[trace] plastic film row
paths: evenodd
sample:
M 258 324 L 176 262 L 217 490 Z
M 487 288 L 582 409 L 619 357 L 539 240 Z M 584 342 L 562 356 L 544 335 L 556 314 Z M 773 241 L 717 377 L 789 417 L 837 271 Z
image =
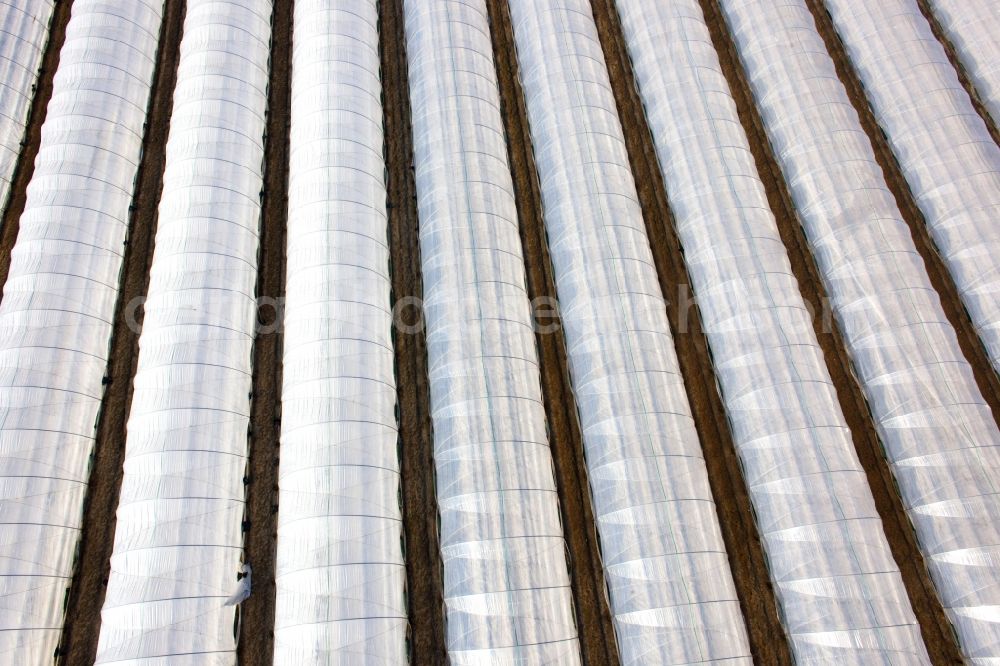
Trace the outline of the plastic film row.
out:
M 995 124 L 1000 124 L 1000 42 L 996 39 L 1000 31 L 1000 5 L 990 0 L 927 0 L 937 20 L 957 52 L 959 59 L 974 85 L 977 92 Z
M 244 488 L 251 387 L 251 355 L 256 319 L 255 296 L 271 12 L 271 0 L 188 0 L 180 55 L 157 230 L 128 429 L 116 532 L 96 663 L 164 664 L 231 664 L 235 660 L 234 609 L 224 604 L 237 587 L 243 539 Z
M 286 285 L 282 403 L 282 422 L 276 574 L 275 664 L 406 664 L 407 616 L 397 440 L 384 163 L 377 4 L 375 0 L 299 0 L 295 3 Z
M 915 199 L 926 220 L 932 238 L 945 261 L 995 370 L 1000 373 L 1000 226 L 996 222 L 1000 214 L 1000 147 L 994 142 L 945 53 L 914 0 L 827 0 L 827 5 L 850 58 L 859 75 L 876 119 L 886 134 Z
M 618 0 L 623 26 L 652 131 L 692 285 L 699 304 L 722 395 L 754 509 L 782 617 L 796 659 L 804 663 L 883 663 L 904 656 L 909 663 L 927 663 L 916 621 L 892 555 L 813 327 L 812 313 L 803 300 L 708 29 L 697 0 Z
M 49 27 L 53 14 L 54 0 L 0 0 L 0 209 L 7 203 L 10 185 L 20 152 L 20 145 L 24 136 L 44 50 L 49 34 Z
M 579 663 L 579 651 L 560 515 L 539 379 L 539 368 L 506 146 L 485 0 L 407 0 L 405 8 L 428 359 L 443 572 L 447 646 L 452 664 L 495 663 Z
M 1000 602 L 1000 576 L 994 554 L 999 543 L 997 477 L 1000 466 L 1000 434 L 950 326 L 864 132 L 804 0 L 789 0 L 777 6 L 763 0 L 723 0 L 723 5 L 776 156 L 783 171 L 836 316 L 902 498 L 942 603 L 956 627 L 961 647 L 970 659 L 1000 656 L 1000 625 L 995 610 Z
M 69 23 L 24 210 L 0 309 L 0 521 L 4 537 L 0 545 L 0 661 L 22 664 L 50 664 L 58 641 L 79 533 L 108 356 L 134 182 L 142 152 L 143 127 L 154 69 L 161 15 L 161 0 L 76 0 Z
M 607 585 L 622 664 L 692 664 L 720 660 L 751 664 L 748 642 L 700 446 L 683 383 L 601 46 L 588 0 L 511 1 L 511 11 L 542 193 L 546 226 L 580 420 Z

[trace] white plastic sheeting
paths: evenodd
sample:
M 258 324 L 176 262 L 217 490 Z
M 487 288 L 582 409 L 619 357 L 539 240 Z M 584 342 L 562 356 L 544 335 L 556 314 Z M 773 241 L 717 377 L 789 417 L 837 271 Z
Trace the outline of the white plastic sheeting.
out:
M 234 609 L 223 604 L 236 587 L 240 562 L 252 347 L 256 317 L 255 297 L 271 8 L 270 0 L 188 0 L 166 158 L 166 168 L 128 431 L 116 533 L 96 663 L 165 664 L 230 664 L 235 661 Z
M 396 404 L 384 172 L 377 0 L 297 0 L 295 4 L 289 199 L 282 406 L 282 451 L 280 467 L 276 579 L 275 664 L 407 664 L 407 620 L 395 409 Z
M 830 0 L 826 2 L 849 56 L 857 70 L 877 120 L 887 136 L 916 201 L 926 219 L 931 234 L 946 263 L 978 333 L 986 347 L 995 370 L 1000 373 L 1000 223 L 1000 147 L 993 141 L 982 118 L 978 115 L 949 60 L 914 0 Z
M 947 37 L 954 47 L 962 64 L 975 87 L 976 91 L 995 124 L 1000 124 L 1000 41 L 997 37 L 1000 33 L 1000 5 L 994 0 L 928 0 L 929 5 Z
M 0 310 L 0 562 L 0 662 L 50 665 L 58 640 L 81 521 L 95 427 L 101 400 L 133 185 L 142 148 L 143 125 L 155 63 L 162 0 L 77 0 L 69 23 L 41 141 Z
M 610 601 L 622 664 L 753 663 L 700 446 L 683 383 L 607 71 L 589 0 L 513 0 L 510 5 L 541 187 L 548 236 L 580 419 Z
M 54 4 L 52 0 L 0 0 L 0 211 L 7 203 L 11 181 L 20 152 L 20 144 L 24 136 L 44 49 L 47 42 Z
M 774 150 L 784 172 L 886 452 L 929 569 L 967 656 L 974 659 L 1000 658 L 1000 576 L 997 478 L 1000 473 L 1000 434 L 944 314 L 870 145 L 803 0 L 786 0 L 779 5 L 765 0 L 722 0 Z
M 732 97 L 697 0 L 618 0 L 623 27 L 652 131 L 692 284 L 700 307 L 720 385 L 793 653 L 799 663 L 929 663 L 917 623 L 892 554 L 812 325 L 811 314 L 801 296 Z
M 580 658 L 563 537 L 539 380 L 539 370 L 511 177 L 509 169 L 485 0 L 407 0 L 405 7 L 428 353 L 448 647 L 452 664 L 513 663 L 579 663 Z

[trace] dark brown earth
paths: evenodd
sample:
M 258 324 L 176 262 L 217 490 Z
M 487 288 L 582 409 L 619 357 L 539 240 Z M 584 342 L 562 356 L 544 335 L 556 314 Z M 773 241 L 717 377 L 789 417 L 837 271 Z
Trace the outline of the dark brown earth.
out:
M 294 0 L 276 0 L 273 5 L 270 72 L 265 143 L 265 161 L 257 284 L 258 328 L 253 351 L 253 395 L 251 407 L 244 530 L 244 558 L 253 566 L 253 594 L 239 607 L 241 625 L 237 653 L 239 664 L 246 666 L 268 666 L 273 663 L 275 600 L 275 553 L 278 500 L 277 489 L 280 435 L 283 337 L 278 306 L 285 294 L 285 251 L 289 159 L 291 52 Z
M 411 663 L 416 664 L 445 664 L 446 660 L 442 565 L 439 547 L 428 373 L 425 332 L 421 326 L 419 331 L 411 333 L 398 329 L 394 330 L 394 339 L 401 451 L 402 491 L 410 633 Z M 418 323 L 423 313 L 405 304 L 421 301 L 423 294 L 415 182 L 413 167 L 413 148 L 403 7 L 403 0 L 381 0 L 379 4 L 381 70 L 382 74 L 388 197 L 389 236 L 394 307 L 407 325 Z
M 954 45 L 950 40 L 932 10 L 928 0 L 916 0 L 922 13 L 929 23 L 934 35 L 942 45 L 962 84 L 969 95 L 977 112 L 983 119 L 994 141 L 1000 146 L 1000 133 L 996 123 L 984 105 L 981 97 L 966 69 L 959 57 Z
M 26 205 L 26 189 L 34 173 L 35 161 L 40 147 L 41 129 L 47 114 L 47 107 L 53 93 L 53 80 L 60 58 L 60 52 L 65 40 L 66 27 L 71 16 L 72 0 L 61 0 L 55 4 L 49 31 L 49 37 L 44 53 L 19 157 L 12 177 L 9 195 L 0 222 L 0 285 L 6 285 L 10 264 L 11 253 L 18 235 L 20 218 Z
M 620 22 L 612 0 L 591 0 L 615 95 L 663 294 L 668 300 L 668 315 L 688 396 L 703 449 L 722 530 L 755 661 L 761 664 L 792 664 L 789 644 L 779 618 L 777 601 L 770 581 L 764 552 L 753 516 L 753 512 L 714 373 L 711 356 L 696 304 L 688 311 L 685 295 L 692 293 L 654 145 L 638 93 Z
M 866 400 L 853 370 L 842 333 L 836 323 L 817 315 L 812 322 L 836 389 L 841 408 L 851 430 L 855 446 L 873 494 L 889 544 L 900 570 L 929 652 L 936 663 L 952 663 L 959 655 L 950 624 L 937 598 L 889 467 Z M 775 218 L 803 296 L 814 313 L 827 313 L 829 300 L 781 171 L 768 139 L 733 42 L 716 0 L 701 0 L 728 83 L 732 92 Z
M 584 663 L 591 666 L 620 664 L 601 557 L 584 455 L 582 434 L 570 381 L 565 341 L 558 315 L 539 323 L 556 328 L 553 332 L 536 331 L 543 395 L 548 425 L 550 447 L 553 457 L 564 535 L 566 540 L 575 611 Z M 539 186 L 523 92 L 520 84 L 513 32 L 507 0 L 487 0 L 508 148 L 508 154 L 514 181 L 529 296 L 533 301 L 541 297 L 555 299 L 556 292 L 544 224 Z
M 910 228 L 912 238 L 923 260 L 932 285 L 939 295 L 947 318 L 955 329 L 961 350 L 971 366 L 978 386 L 996 419 L 1000 422 L 1000 379 L 992 368 L 986 351 L 959 296 L 959 292 L 930 234 L 926 220 L 918 207 L 884 132 L 875 119 L 859 77 L 848 57 L 830 16 L 821 0 L 806 0 L 833 60 L 837 71 L 860 118 L 862 125 L 872 144 L 877 159 L 904 219 Z
M 147 126 L 143 141 L 143 156 L 136 180 L 111 343 L 106 387 L 96 428 L 96 438 L 74 575 L 67 599 L 66 620 L 60 642 L 60 663 L 66 666 L 88 666 L 94 663 L 100 627 L 100 613 L 105 597 L 116 524 L 116 512 L 122 477 L 127 423 L 138 356 L 138 327 L 129 327 L 129 319 L 141 326 L 142 310 L 133 305 L 146 294 L 165 162 L 165 147 L 172 107 L 185 5 L 185 0 L 169 0 L 166 4 L 159 40 L 158 57 L 147 115 Z M 68 10 L 69 3 L 64 0 L 57 11 Z

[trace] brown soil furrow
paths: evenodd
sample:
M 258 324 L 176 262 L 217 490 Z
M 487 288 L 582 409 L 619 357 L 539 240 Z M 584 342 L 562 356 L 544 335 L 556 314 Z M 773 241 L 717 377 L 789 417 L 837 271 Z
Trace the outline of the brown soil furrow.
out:
M 960 58 L 954 45 L 948 37 L 933 11 L 928 0 L 916 0 L 921 12 L 928 22 L 934 35 L 941 44 L 959 79 L 969 96 L 978 114 L 982 117 L 993 140 L 1000 146 L 1000 133 L 996 123 L 983 103 L 980 95 Z
M 49 29 L 49 38 L 45 48 L 19 156 L 12 177 L 8 200 L 0 218 L 0 285 L 5 285 L 8 275 L 12 250 L 18 237 L 20 219 L 26 204 L 26 189 L 32 178 L 41 139 L 41 129 L 47 114 L 47 108 L 53 92 L 53 78 L 58 67 L 61 50 L 65 40 L 66 27 L 71 16 L 73 0 L 59 0 L 55 5 Z
M 569 376 L 567 350 L 557 315 L 542 323 L 553 332 L 536 331 L 544 402 L 558 490 L 564 535 L 568 546 L 572 591 L 584 663 L 593 666 L 620 663 L 605 580 L 584 455 L 583 438 Z M 556 292 L 543 218 L 541 198 L 523 91 L 520 84 L 514 39 L 507 0 L 487 0 L 508 148 L 508 154 L 514 181 L 529 296 L 532 300 L 543 299 L 554 302 Z
M 158 205 L 163 182 L 166 140 L 172 111 L 181 36 L 186 4 L 185 0 L 167 0 L 159 40 L 157 62 L 148 108 L 142 156 L 134 190 L 118 300 L 116 305 L 105 391 L 96 428 L 96 438 L 74 575 L 66 603 L 66 620 L 60 642 L 60 663 L 69 666 L 93 664 L 96 657 L 102 605 L 104 601 L 116 526 L 116 512 L 122 478 L 127 424 L 138 355 L 139 330 L 142 322 L 141 303 L 146 294 L 158 217 Z M 59 7 L 70 5 L 64 1 Z
M 402 497 L 409 611 L 411 664 L 446 664 L 446 650 L 442 563 L 439 544 L 426 341 L 419 304 L 423 294 L 415 179 L 413 169 L 413 150 L 403 0 L 379 0 L 380 51 L 383 92 L 389 235 L 394 310 L 397 322 L 394 335 L 402 483 Z M 407 327 L 398 327 L 401 320 Z
M 257 286 L 257 330 L 253 351 L 253 397 L 251 406 L 244 531 L 244 557 L 253 566 L 253 594 L 239 607 L 241 625 L 237 652 L 238 662 L 245 666 L 268 666 L 273 663 L 275 604 L 275 560 L 283 346 L 281 303 L 285 293 L 285 266 L 291 101 L 291 52 L 294 0 L 276 0 L 273 5 L 269 84 L 265 142 L 265 159 Z
M 938 294 L 947 319 L 955 330 L 961 350 L 971 366 L 979 389 L 992 411 L 995 419 L 1000 423 L 1000 377 L 994 372 L 985 348 L 980 340 L 951 275 L 931 236 L 925 218 L 920 210 L 891 148 L 886 135 L 878 124 L 866 96 L 863 86 L 838 34 L 822 0 L 805 0 L 812 13 L 818 29 L 835 64 L 837 73 L 849 96 L 873 147 L 876 158 L 905 221 L 909 226 L 915 245 L 923 260 L 932 285 Z
M 651 134 L 637 89 L 614 0 L 591 0 L 616 99 L 662 290 L 668 301 L 668 315 L 688 396 L 703 449 L 729 560 L 755 660 L 762 664 L 792 664 L 792 657 L 786 635 L 779 618 L 779 608 L 770 579 L 765 555 L 714 373 L 711 355 L 696 304 L 690 302 L 691 289 Z
M 864 394 L 853 371 L 846 344 L 839 328 L 828 314 L 830 302 L 783 176 L 770 144 L 746 77 L 717 0 L 700 0 L 718 53 L 762 180 L 794 273 L 804 298 L 817 316 L 813 317 L 814 328 L 835 386 L 842 411 L 851 430 L 856 450 L 867 477 L 892 553 L 899 567 L 929 653 L 936 663 L 951 663 L 960 656 L 951 627 L 936 595 L 896 486 Z

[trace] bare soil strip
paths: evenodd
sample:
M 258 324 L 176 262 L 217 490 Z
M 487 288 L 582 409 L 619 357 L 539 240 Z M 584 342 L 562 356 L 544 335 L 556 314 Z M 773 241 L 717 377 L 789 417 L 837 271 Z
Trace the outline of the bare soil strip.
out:
M 425 332 L 421 325 L 416 332 L 394 329 L 394 342 L 398 401 L 404 530 L 409 611 L 411 664 L 446 664 L 446 650 L 442 563 L 439 545 L 428 371 Z M 403 0 L 379 0 L 381 70 L 383 86 L 385 150 L 387 173 L 389 235 L 394 309 L 407 325 L 422 321 L 422 312 L 411 304 L 420 303 L 423 295 L 415 180 L 413 169 L 413 145 L 403 7 Z
M 9 270 L 11 254 L 19 232 L 19 222 L 26 204 L 26 189 L 34 173 L 35 161 L 40 147 L 41 129 L 47 114 L 47 108 L 53 92 L 53 77 L 58 67 L 67 25 L 71 16 L 72 0 L 59 0 L 55 6 L 49 30 L 49 38 L 43 55 L 41 67 L 18 160 L 12 176 L 9 198 L 0 218 L 0 285 L 5 285 Z
M 928 0 L 917 0 L 917 4 L 930 26 L 934 35 L 943 47 L 963 86 L 969 95 L 977 112 L 983 119 L 993 140 L 1000 146 L 1000 133 L 996 124 L 983 103 L 980 95 L 960 58 L 954 45 L 948 37 L 932 10 Z
M 859 116 L 862 125 L 872 144 L 878 162 L 904 219 L 910 228 L 912 238 L 923 260 L 932 285 L 939 295 L 946 317 L 955 329 L 962 352 L 971 366 L 977 383 L 996 420 L 1000 423 L 1000 379 L 993 369 L 984 346 L 979 338 L 950 273 L 931 236 L 925 218 L 920 210 L 882 129 L 875 119 L 862 85 L 822 0 L 806 0 L 822 37 L 835 64 L 837 72 Z
M 613 0 L 591 0 L 610 74 L 662 290 L 668 301 L 668 315 L 689 399 L 702 445 L 723 534 L 755 661 L 761 664 L 792 664 L 792 656 L 784 629 L 780 623 L 778 605 L 769 576 L 766 559 L 754 519 L 753 512 L 714 373 L 711 355 L 696 304 L 689 307 L 688 296 L 692 293 L 650 130 L 645 117 L 616 9 Z
M 136 179 L 111 343 L 106 386 L 96 430 L 96 439 L 74 576 L 67 599 L 65 624 L 60 642 L 60 663 L 66 666 L 88 666 L 95 661 L 100 627 L 100 612 L 104 602 L 116 524 L 116 513 L 122 477 L 126 430 L 138 354 L 139 327 L 142 322 L 142 309 L 137 305 L 146 294 L 158 216 L 158 205 L 163 182 L 166 142 L 171 114 L 186 0 L 167 0 L 159 41 L 156 69 L 148 109 L 141 164 Z M 61 10 L 71 4 L 64 0 L 59 6 Z
M 569 375 L 567 351 L 558 315 L 539 323 L 556 328 L 552 333 L 536 332 L 544 402 L 548 424 L 550 446 L 553 456 L 564 534 L 567 544 L 574 604 L 584 663 L 593 666 L 615 665 L 620 663 L 602 563 L 584 454 L 582 433 Z M 508 155 L 514 179 L 529 297 L 555 299 L 556 292 L 543 217 L 541 197 L 523 91 L 520 84 L 513 31 L 507 0 L 487 0 L 494 54 L 501 93 L 501 104 L 508 141 Z
M 285 295 L 285 266 L 291 101 L 291 53 L 294 0 L 277 0 L 273 5 L 268 104 L 265 143 L 265 161 L 257 287 L 258 309 L 257 320 L 258 328 L 253 351 L 253 396 L 251 408 L 244 534 L 244 556 L 253 567 L 253 594 L 240 608 L 242 623 L 237 651 L 239 663 L 244 666 L 270 666 L 273 662 L 275 606 L 275 559 L 278 500 L 277 493 L 280 435 L 283 339 L 279 304 Z
M 842 334 L 835 322 L 817 314 L 813 323 L 843 411 L 853 436 L 855 446 L 869 483 L 894 557 L 901 570 L 903 579 L 930 654 L 935 663 L 954 663 L 960 656 L 953 632 L 935 593 L 876 431 L 866 400 L 854 373 Z M 732 92 L 775 218 L 803 297 L 815 313 L 825 313 L 829 300 L 807 240 L 797 217 L 794 204 L 770 144 L 732 40 L 717 0 L 700 0 L 729 85 Z

